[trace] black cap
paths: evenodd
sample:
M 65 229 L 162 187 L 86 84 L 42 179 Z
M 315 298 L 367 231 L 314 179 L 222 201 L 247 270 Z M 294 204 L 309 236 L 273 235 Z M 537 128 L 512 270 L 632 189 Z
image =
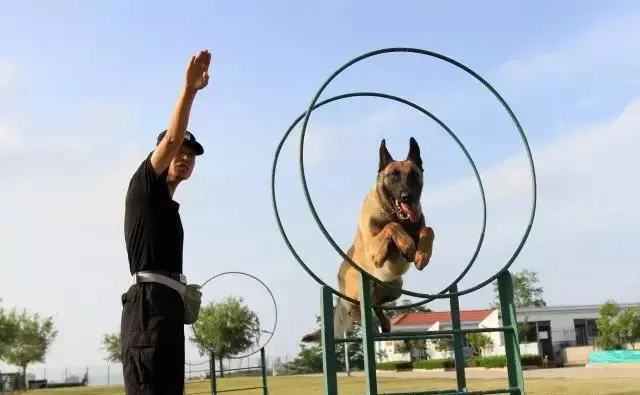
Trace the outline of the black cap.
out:
M 185 137 L 183 143 L 194 151 L 196 155 L 201 155 L 204 153 L 204 149 L 202 145 L 198 142 L 193 134 L 186 130 Z M 162 140 L 167 132 L 167 130 L 162 131 L 157 138 L 157 145 Z

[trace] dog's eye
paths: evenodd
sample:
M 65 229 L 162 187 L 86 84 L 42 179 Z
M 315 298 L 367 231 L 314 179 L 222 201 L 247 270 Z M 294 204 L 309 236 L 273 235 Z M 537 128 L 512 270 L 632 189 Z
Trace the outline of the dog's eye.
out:
M 389 179 L 393 181 L 397 180 L 398 176 L 398 172 L 394 171 L 389 173 L 388 174 Z

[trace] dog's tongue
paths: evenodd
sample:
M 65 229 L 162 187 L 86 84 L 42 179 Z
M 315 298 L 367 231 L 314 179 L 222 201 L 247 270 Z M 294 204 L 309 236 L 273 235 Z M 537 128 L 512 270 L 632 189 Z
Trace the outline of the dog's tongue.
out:
M 416 222 L 419 220 L 420 216 L 418 212 L 414 208 L 411 204 L 403 203 L 401 203 L 401 208 L 409 214 L 409 218 L 411 222 Z

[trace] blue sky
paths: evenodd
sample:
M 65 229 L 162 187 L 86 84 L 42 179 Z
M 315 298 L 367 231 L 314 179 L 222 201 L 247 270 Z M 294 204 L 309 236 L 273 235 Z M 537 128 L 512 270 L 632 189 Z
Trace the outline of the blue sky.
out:
M 1 5 L 0 36 L 7 38 L 0 49 L 0 163 L 4 169 L 0 229 L 3 269 L 0 286 L 3 307 L 20 306 L 55 318 L 60 333 L 47 359 L 47 369 L 102 365 L 101 334 L 119 330 L 119 296 L 129 281 L 122 229 L 124 193 L 130 176 L 167 124 L 189 57 L 203 47 L 212 51 L 211 80 L 195 102 L 189 128 L 206 147 L 192 178 L 177 190 L 185 231 L 185 271 L 195 283 L 226 270 L 242 270 L 258 276 L 270 286 L 278 300 L 279 327 L 267 351 L 272 355 L 295 355 L 301 334 L 312 328 L 319 304 L 319 286 L 297 265 L 279 236 L 270 203 L 269 178 L 273 153 L 287 126 L 304 110 L 323 81 L 340 65 L 363 52 L 390 46 L 409 46 L 437 51 L 465 63 L 490 81 L 509 103 L 529 136 L 539 175 L 539 210 L 529 242 L 512 268 L 538 270 L 549 305 L 600 303 L 610 297 L 622 302 L 640 301 L 632 236 L 639 230 L 636 148 L 640 142 L 639 6 L 632 1 L 504 2 L 463 3 L 407 2 L 392 7 L 385 1 L 322 2 L 305 5 L 283 2 L 190 2 L 188 7 L 162 2 L 149 3 L 111 2 L 25 2 Z M 305 152 L 311 194 L 326 226 L 345 250 L 352 240 L 361 199 L 374 181 L 380 140 L 385 137 L 393 157 L 405 157 L 410 135 L 418 138 L 427 170 L 423 206 L 436 232 L 435 255 L 426 271 L 410 271 L 405 284 L 413 291 L 437 293 L 457 276 L 473 252 L 480 228 L 480 199 L 470 169 L 459 149 L 433 122 L 396 103 L 360 98 L 329 105 L 311 116 Z M 403 53 L 375 57 L 353 67 L 335 80 L 322 97 L 353 91 L 379 91 L 411 99 L 440 116 L 463 140 L 479 166 L 487 192 L 489 213 L 485 247 L 461 287 L 467 288 L 490 276 L 509 258 L 523 233 L 530 207 L 530 187 L 521 144 L 505 112 L 488 92 L 463 72 L 436 60 Z M 278 171 L 278 195 L 284 223 L 301 255 L 323 280 L 333 285 L 340 258 L 320 234 L 303 200 L 298 175 L 297 134 L 285 145 Z M 273 309 L 260 285 L 232 277 L 210 283 L 203 292 L 207 301 L 231 294 L 241 297 L 260 314 L 264 327 L 273 325 Z M 461 298 L 463 308 L 483 308 L 492 301 L 491 286 Z M 436 301 L 430 307 L 446 310 L 446 301 Z M 197 352 L 191 347 L 186 358 L 198 360 Z

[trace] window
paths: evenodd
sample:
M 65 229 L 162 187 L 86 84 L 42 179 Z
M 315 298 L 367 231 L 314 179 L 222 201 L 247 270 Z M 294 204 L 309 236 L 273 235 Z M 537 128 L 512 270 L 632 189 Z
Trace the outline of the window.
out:
M 581 346 L 592 345 L 594 341 L 598 336 L 598 331 L 596 321 L 595 319 L 574 319 L 574 325 L 576 341 L 576 346 Z
M 538 341 L 537 331 L 536 326 L 536 322 L 529 322 L 525 323 L 518 323 L 519 331 L 519 337 L 520 343 L 533 343 Z
M 587 321 L 586 319 L 587 329 L 587 333 L 589 338 L 595 338 L 599 336 L 596 320 L 594 319 L 588 319 Z

